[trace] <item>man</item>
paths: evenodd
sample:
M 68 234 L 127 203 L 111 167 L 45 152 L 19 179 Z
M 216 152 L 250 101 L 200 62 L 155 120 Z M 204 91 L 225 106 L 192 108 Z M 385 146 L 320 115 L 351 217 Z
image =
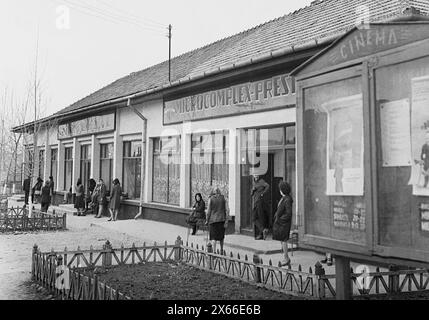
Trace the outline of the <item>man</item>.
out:
M 50 176 L 49 179 L 49 186 L 50 190 L 51 204 L 54 205 L 54 200 L 55 192 L 53 176 Z
M 47 213 L 51 202 L 51 192 L 50 181 L 46 181 L 45 186 L 42 188 L 41 193 L 41 211 L 45 213 Z
M 253 217 L 255 228 L 255 240 L 265 240 L 268 234 L 268 229 L 267 225 L 268 221 L 264 203 L 264 195 L 268 192 L 270 188 L 269 184 L 264 181 L 259 175 L 254 175 L 253 187 L 251 192 L 252 202 Z
M 23 185 L 23 190 L 25 194 L 25 205 L 26 207 L 29 203 L 29 195 L 31 187 L 31 182 L 29 177 L 28 177 L 24 180 Z

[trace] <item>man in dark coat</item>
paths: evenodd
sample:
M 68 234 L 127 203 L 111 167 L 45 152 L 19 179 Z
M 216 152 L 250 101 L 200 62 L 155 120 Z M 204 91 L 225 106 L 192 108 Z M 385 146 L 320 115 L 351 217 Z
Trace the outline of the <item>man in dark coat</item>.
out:
M 31 182 L 29 177 L 28 177 L 24 180 L 23 185 L 23 190 L 25 194 L 25 205 L 28 205 L 29 203 L 29 196 L 31 188 Z
M 51 202 L 51 190 L 50 183 L 48 180 L 43 187 L 41 191 L 41 211 L 45 213 L 47 213 Z
M 253 217 L 255 228 L 255 239 L 258 240 L 266 239 L 268 232 L 268 219 L 265 208 L 264 203 L 264 195 L 268 192 L 270 188 L 269 184 L 264 181 L 259 175 L 255 175 L 251 195 L 252 199 L 252 203 Z

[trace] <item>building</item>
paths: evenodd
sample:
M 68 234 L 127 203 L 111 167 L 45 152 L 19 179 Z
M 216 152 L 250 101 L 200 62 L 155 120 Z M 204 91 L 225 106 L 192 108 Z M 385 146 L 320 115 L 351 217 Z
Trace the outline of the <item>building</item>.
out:
M 121 219 L 133 217 L 142 209 L 144 218 L 183 225 L 196 192 L 207 195 L 211 186 L 219 186 L 227 196 L 236 232 L 252 234 L 253 225 L 250 207 L 251 174 L 260 174 L 272 187 L 267 201 L 274 212 L 278 191 L 276 187 L 281 179 L 288 180 L 296 191 L 296 136 L 295 132 L 296 110 L 295 80 L 288 73 L 328 46 L 355 26 L 358 21 L 390 21 L 417 13 L 429 15 L 429 5 L 426 1 L 358 0 L 328 0 L 313 2 L 310 6 L 243 32 L 174 58 L 171 62 L 171 83 L 168 78 L 168 61 L 122 78 L 40 122 L 41 128 L 37 135 L 37 151 L 34 157 L 35 173 L 43 178 L 53 175 L 59 198 L 82 177 L 82 181 L 102 177 L 106 182 L 118 177 L 129 198 L 122 203 Z M 31 131 L 32 123 L 13 129 Z M 299 209 L 294 222 L 299 225 Z

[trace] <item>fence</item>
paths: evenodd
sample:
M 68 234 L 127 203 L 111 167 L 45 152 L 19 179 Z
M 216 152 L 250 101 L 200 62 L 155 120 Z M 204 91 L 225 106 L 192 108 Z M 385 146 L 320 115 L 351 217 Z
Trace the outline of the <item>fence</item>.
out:
M 261 287 L 286 294 L 313 299 L 335 299 L 335 275 L 326 275 L 320 262 L 306 272 L 299 265 L 297 270 L 275 266 L 270 260 L 267 265 L 255 254 L 250 261 L 248 256 L 240 257 L 240 255 L 213 253 L 210 246 L 206 248 L 185 244 L 179 237 L 173 246 L 166 244 L 137 247 L 125 248 L 114 249 L 108 241 L 101 250 L 94 250 L 91 246 L 89 250 L 68 251 L 66 247 L 62 252 L 41 253 L 35 245 L 33 252 L 32 274 L 34 280 L 64 299 L 114 299 L 130 299 L 117 290 L 99 282 L 96 276 L 92 278 L 82 274 L 82 270 L 93 270 L 98 267 L 112 267 L 126 265 L 134 265 L 152 262 L 169 262 L 174 261 L 186 264 L 202 270 L 234 278 Z M 378 271 L 363 276 L 353 273 L 351 278 L 354 296 L 368 296 L 406 292 L 420 292 L 429 290 L 429 275 L 428 270 L 414 270 L 382 272 Z M 58 266 L 63 266 L 70 270 L 70 289 L 59 291 L 55 285 L 56 278 L 54 272 Z
M 0 233 L 30 231 L 50 231 L 65 230 L 67 225 L 67 218 L 66 214 L 62 214 L 58 215 L 54 213 L 52 214 L 44 213 L 33 209 L 33 214 L 31 218 L 29 216 L 28 209 L 20 208 L 10 208 L 0 214 Z

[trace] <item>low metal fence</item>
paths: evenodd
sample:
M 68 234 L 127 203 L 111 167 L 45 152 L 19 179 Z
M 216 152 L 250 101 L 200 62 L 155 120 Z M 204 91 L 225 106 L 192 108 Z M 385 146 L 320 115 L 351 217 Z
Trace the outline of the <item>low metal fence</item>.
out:
M 9 208 L 4 212 L 0 213 L 0 233 L 17 232 L 52 231 L 65 230 L 67 226 L 67 214 L 56 214 L 55 212 L 52 214 L 42 212 L 37 210 L 33 210 L 32 217 L 29 217 L 28 209 L 24 208 Z
M 296 270 L 273 265 L 271 260 L 266 265 L 258 255 L 254 255 L 250 260 L 248 256 L 241 257 L 239 254 L 213 253 L 210 246 L 207 248 L 185 244 L 179 236 L 174 245 L 164 244 L 144 245 L 140 247 L 133 245 L 129 248 L 122 247 L 114 249 L 108 241 L 99 251 L 93 249 L 70 251 L 66 248 L 61 252 L 52 251 L 47 253 L 41 253 L 36 246 L 33 252 L 33 260 L 32 269 L 33 279 L 62 298 L 67 299 L 108 299 L 115 297 L 130 298 L 105 284 L 101 284 L 95 275 L 93 278 L 83 275 L 82 270 L 92 270 L 98 267 L 111 267 L 127 265 L 135 265 L 153 262 L 167 262 L 176 261 L 202 270 L 236 279 L 271 290 L 294 296 L 313 299 L 334 299 L 336 295 L 335 288 L 335 275 L 326 275 L 324 269 L 320 263 L 306 271 L 300 266 Z M 351 280 L 353 284 L 353 291 L 354 297 L 384 295 L 405 292 L 421 292 L 429 290 L 429 275 L 428 270 L 414 270 L 382 272 L 378 271 L 364 275 L 352 273 Z M 58 291 L 52 269 L 63 266 L 70 271 L 70 275 L 66 277 L 71 285 L 69 290 Z

